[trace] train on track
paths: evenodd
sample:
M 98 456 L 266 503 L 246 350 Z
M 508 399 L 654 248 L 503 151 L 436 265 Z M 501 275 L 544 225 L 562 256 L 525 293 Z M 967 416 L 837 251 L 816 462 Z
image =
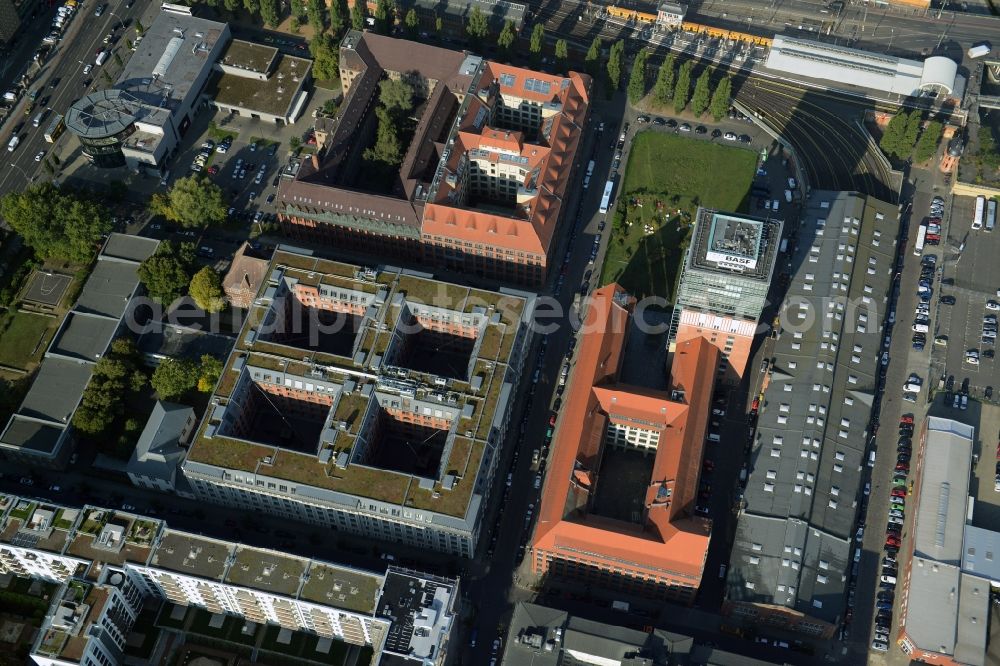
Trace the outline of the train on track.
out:
M 710 37 L 759 45 L 769 48 L 773 42 L 772 38 L 739 31 L 714 27 L 688 21 L 683 21 L 680 27 L 685 32 L 705 35 Z M 653 26 L 657 21 L 657 14 L 614 6 L 608 6 L 604 8 L 608 15 L 627 22 Z

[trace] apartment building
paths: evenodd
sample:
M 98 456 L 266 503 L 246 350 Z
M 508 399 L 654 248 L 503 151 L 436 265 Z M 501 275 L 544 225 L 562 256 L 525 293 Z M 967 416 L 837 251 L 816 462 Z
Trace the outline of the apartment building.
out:
M 718 370 L 720 382 L 738 385 L 745 371 L 762 312 L 766 305 L 782 235 L 782 221 L 778 219 L 761 219 L 699 208 L 692 233 L 692 239 L 683 261 L 676 302 L 671 323 L 671 340 L 675 343 L 699 337 L 706 339 L 722 351 Z
M 495 484 L 500 449 L 504 443 L 529 341 L 534 295 L 507 290 L 489 292 L 433 280 L 428 276 L 386 267 L 370 269 L 324 260 L 279 248 L 213 395 L 210 408 L 194 436 L 182 469 L 195 495 L 204 501 L 272 514 L 328 528 L 468 557 L 475 552 L 483 510 Z
M 99 507 L 68 508 L 4 494 L 0 499 L 0 572 L 41 579 L 63 585 L 41 630 L 31 657 L 39 664 L 122 665 L 125 640 L 143 604 L 166 602 L 310 634 L 374 649 L 376 663 L 442 664 L 458 601 L 457 582 L 395 568 L 377 574 L 267 549 L 250 547 L 206 536 L 171 529 L 161 521 Z
M 782 305 L 767 387 L 760 404 L 748 475 L 728 570 L 723 612 L 747 626 L 770 626 L 830 638 L 847 613 L 846 592 L 858 552 L 854 537 L 862 486 L 859 471 L 866 464 L 882 345 L 882 328 L 895 267 L 898 212 L 895 205 L 851 192 L 814 191 L 804 210 L 792 263 L 796 268 Z
M 719 351 L 700 337 L 677 345 L 669 373 L 669 391 L 657 391 L 620 382 L 620 373 L 634 300 L 615 283 L 595 291 L 589 306 L 575 366 L 552 447 L 551 462 L 530 552 L 532 571 L 539 576 L 566 577 L 645 596 L 691 603 L 700 585 L 711 532 L 711 522 L 693 514 Z M 619 481 L 633 476 L 624 469 L 642 469 L 649 473 L 648 481 L 630 486 Z
M 472 54 L 351 30 L 341 44 L 340 72 L 345 98 L 334 127 L 325 131 L 321 152 L 301 165 L 295 177 L 279 186 L 283 230 L 294 238 L 322 242 L 380 256 L 393 256 L 478 277 L 538 285 L 545 277 L 564 200 L 576 169 L 574 162 L 587 118 L 591 82 L 588 76 L 572 72 L 564 77 L 503 65 Z M 404 79 L 413 87 L 421 113 L 398 172 L 385 184 L 368 180 L 363 154 L 372 130 L 381 80 Z

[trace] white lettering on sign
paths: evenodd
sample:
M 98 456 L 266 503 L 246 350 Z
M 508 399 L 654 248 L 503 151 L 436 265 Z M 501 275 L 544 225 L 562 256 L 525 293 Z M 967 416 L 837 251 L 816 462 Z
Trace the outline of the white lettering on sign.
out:
M 757 259 L 749 257 L 710 251 L 706 255 L 706 259 L 716 263 L 721 266 L 746 269 L 751 270 L 755 268 L 757 263 Z

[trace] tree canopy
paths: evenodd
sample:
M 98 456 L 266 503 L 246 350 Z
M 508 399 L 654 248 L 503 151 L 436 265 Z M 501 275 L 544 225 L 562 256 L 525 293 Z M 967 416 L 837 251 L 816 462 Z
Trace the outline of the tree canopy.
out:
M 361 30 L 365 27 L 367 16 L 367 8 L 365 0 L 355 1 L 351 10 L 351 19 L 352 27 L 356 30 Z
M 591 44 L 585 57 L 585 66 L 588 72 L 595 77 L 599 69 L 600 56 L 602 45 L 602 41 L 600 37 L 595 37 Z
M 619 40 L 610 47 L 609 58 L 607 64 L 607 71 L 612 89 L 616 90 L 620 87 L 622 73 L 623 59 L 625 45 L 623 40 Z
M 943 124 L 939 121 L 930 121 L 917 142 L 914 155 L 915 162 L 924 162 L 933 157 L 936 153 L 943 131 Z
M 516 38 L 516 30 L 513 21 L 507 19 L 498 37 L 497 42 L 498 46 L 504 54 L 509 55 Z
M 211 313 L 219 312 L 225 308 L 226 304 L 219 273 L 211 267 L 205 266 L 192 277 L 189 288 L 189 293 L 197 306 L 204 311 Z
M 394 10 L 390 0 L 377 0 L 374 16 L 376 30 L 382 34 L 389 34 L 394 22 Z
M 692 66 L 690 61 L 685 61 L 680 67 L 678 74 L 674 92 L 674 106 L 675 112 L 680 113 L 687 105 L 689 98 L 691 86 L 691 80 Z
M 474 42 L 479 43 L 489 35 L 488 17 L 482 12 L 478 6 L 474 6 L 468 17 L 466 28 L 467 33 Z
M 260 15 L 265 24 L 271 27 L 276 27 L 280 22 L 279 13 L 278 0 L 260 0 Z
M 86 263 L 92 258 L 103 235 L 111 231 L 110 214 L 104 206 L 70 189 L 62 190 L 47 182 L 31 186 L 19 192 L 9 192 L 0 199 L 0 215 L 8 224 L 40 258 L 53 258 L 79 263 Z
M 529 44 L 529 50 L 532 55 L 532 61 L 537 62 L 540 56 L 544 46 L 545 36 L 545 31 L 543 23 L 536 23 L 533 27 Z
M 727 75 L 721 79 L 714 92 L 710 103 L 709 110 L 716 123 L 726 116 L 731 103 L 732 93 L 732 79 Z
M 568 58 L 568 42 L 564 39 L 561 38 L 556 42 L 554 54 L 561 69 L 565 64 Z
M 184 227 L 200 227 L 224 222 L 227 217 L 227 205 L 223 199 L 223 190 L 209 179 L 199 174 L 194 174 L 175 181 L 165 198 L 161 197 L 151 201 L 151 207 L 156 209 L 168 219 L 177 223 Z
M 191 280 L 190 272 L 194 257 L 194 246 L 186 243 L 178 246 L 169 241 L 162 241 L 154 254 L 143 261 L 138 268 L 138 276 L 146 288 L 151 298 L 164 305 L 168 306 L 185 293 Z
M 676 78 L 676 62 L 674 54 L 670 54 L 661 65 L 658 71 L 657 78 L 652 91 L 653 102 L 658 106 L 664 107 L 672 102 L 674 93 L 674 86 Z
M 392 114 L 401 113 L 409 113 L 413 108 L 414 91 L 411 85 L 403 80 L 385 79 L 379 83 L 380 90 L 379 95 L 379 99 L 382 105 Z
M 412 37 L 417 36 L 417 29 L 419 25 L 419 19 L 415 9 L 411 7 L 404 16 L 404 25 L 406 26 L 408 34 Z
M 94 437 L 105 433 L 124 413 L 124 399 L 129 393 L 141 390 L 147 380 L 139 368 L 138 353 L 133 342 L 127 338 L 120 338 L 112 343 L 110 350 L 95 364 L 92 376 L 82 397 L 80 405 L 73 417 L 73 426 L 81 433 Z
M 183 396 L 197 385 L 200 374 L 198 364 L 189 359 L 177 358 L 166 358 L 155 369 L 150 380 L 151 385 L 161 399 L 172 400 Z
M 211 392 L 222 373 L 224 367 L 222 361 L 209 355 L 203 355 L 200 360 L 199 373 L 197 384 L 198 392 L 207 393 Z
M 327 11 L 325 2 L 322 0 L 306 0 L 305 8 L 309 24 L 315 32 L 316 36 L 320 35 L 326 28 Z
M 698 78 L 695 87 L 691 100 L 691 108 L 695 116 L 701 116 L 707 109 L 710 103 L 711 91 L 711 71 L 706 68 Z
M 628 96 L 629 102 L 633 105 L 637 103 L 645 96 L 646 88 L 646 65 L 649 53 L 647 49 L 643 48 L 639 52 L 633 62 L 633 65 L 628 86 Z
M 313 57 L 313 75 L 320 80 L 333 80 L 339 78 L 339 48 L 334 38 L 328 34 L 314 36 L 310 43 L 310 51 Z

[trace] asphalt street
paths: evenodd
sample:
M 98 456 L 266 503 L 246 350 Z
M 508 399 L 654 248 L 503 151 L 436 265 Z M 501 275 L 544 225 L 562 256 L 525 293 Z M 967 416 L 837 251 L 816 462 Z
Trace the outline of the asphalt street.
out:
M 46 142 L 43 135 L 54 113 L 64 114 L 72 103 L 96 87 L 106 87 L 106 82 L 100 72 L 107 71 L 114 81 L 121 69 L 112 55 L 101 67 L 95 67 L 87 76 L 82 73 L 86 65 L 94 63 L 96 53 L 105 48 L 103 41 L 113 25 L 123 21 L 129 24 L 126 28 L 117 30 L 112 45 L 115 51 L 125 62 L 131 54 L 125 44 L 126 37 L 134 38 L 133 26 L 136 19 L 152 7 L 148 1 L 140 1 L 130 8 L 125 7 L 126 0 L 114 0 L 99 18 L 94 15 L 95 4 L 82 5 L 60 43 L 56 52 L 33 79 L 29 89 L 40 89 L 39 102 L 31 114 L 23 114 L 25 98 L 21 99 L 12 117 L 4 125 L 0 135 L 5 148 L 16 127 L 20 143 L 14 152 L 5 154 L 6 161 L 14 167 L 0 170 L 0 193 L 24 188 L 26 181 L 35 179 L 42 165 L 34 160 L 39 151 L 55 152 L 63 162 L 70 157 L 59 152 L 69 139 L 66 132 L 54 146 Z M 38 128 L 32 126 L 31 121 L 36 111 L 47 108 L 52 109 Z

